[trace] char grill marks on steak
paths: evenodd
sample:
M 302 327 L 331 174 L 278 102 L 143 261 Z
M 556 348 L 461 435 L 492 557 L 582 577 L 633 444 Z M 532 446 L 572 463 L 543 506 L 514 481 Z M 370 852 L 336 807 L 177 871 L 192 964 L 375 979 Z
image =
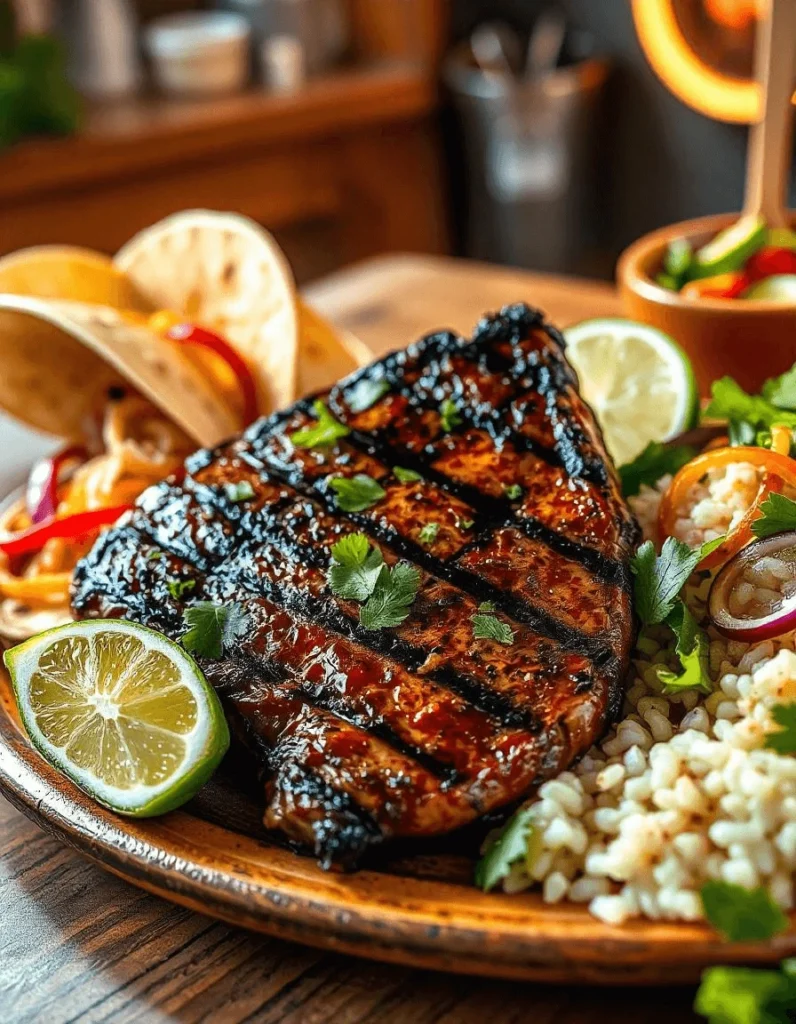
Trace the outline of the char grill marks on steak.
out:
M 262 763 L 267 802 L 265 823 L 312 849 L 323 864 L 355 864 L 368 847 L 392 836 L 420 836 L 446 832 L 520 799 L 587 749 L 617 709 L 633 635 L 628 563 L 637 536 L 591 414 L 580 398 L 559 334 L 525 305 L 483 320 L 471 341 L 443 332 L 379 361 L 333 388 L 323 400 L 351 433 L 330 448 L 295 448 L 289 435 L 313 421 L 309 400 L 253 425 L 239 440 L 190 457 L 184 482 L 167 481 L 149 489 L 120 524 L 105 534 L 75 572 L 73 606 L 78 615 L 130 617 L 180 637 L 184 607 L 167 586 L 173 579 L 194 579 L 189 601 L 240 602 L 248 612 L 247 628 L 234 650 L 201 665 L 224 702 L 234 731 Z M 364 531 L 389 565 L 408 559 L 420 570 L 420 586 L 406 622 L 392 629 L 367 630 L 359 624 L 358 604 L 333 596 L 327 582 L 331 546 L 343 535 Z M 361 513 L 340 511 L 330 479 L 361 473 L 379 480 L 386 496 Z M 473 638 L 471 620 L 482 601 L 490 601 L 515 632 L 512 645 Z M 351 408 L 362 381 L 384 381 L 389 389 L 363 412 Z M 450 398 L 461 420 L 446 432 L 439 409 Z M 252 498 L 233 502 L 228 484 L 251 483 Z M 392 470 L 397 466 L 418 471 L 423 480 L 402 483 Z M 433 544 L 421 543 L 420 530 L 432 521 L 440 526 Z

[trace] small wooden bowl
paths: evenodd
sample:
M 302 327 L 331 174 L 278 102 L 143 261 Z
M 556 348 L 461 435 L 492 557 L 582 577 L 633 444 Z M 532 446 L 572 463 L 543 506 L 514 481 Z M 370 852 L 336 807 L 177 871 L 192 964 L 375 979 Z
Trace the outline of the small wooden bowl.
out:
M 628 317 L 657 327 L 674 338 L 691 358 L 701 395 L 709 395 L 711 382 L 726 374 L 733 377 L 747 390 L 757 392 L 765 379 L 782 373 L 796 361 L 796 307 L 792 304 L 732 299 L 711 299 L 689 300 L 656 284 L 653 277 L 660 271 L 667 244 L 676 238 L 687 237 L 696 249 L 738 218 L 737 213 L 702 218 L 671 225 L 644 236 L 625 250 L 618 263 L 617 277 L 625 313 Z M 795 212 L 790 214 L 792 225 L 796 227 Z

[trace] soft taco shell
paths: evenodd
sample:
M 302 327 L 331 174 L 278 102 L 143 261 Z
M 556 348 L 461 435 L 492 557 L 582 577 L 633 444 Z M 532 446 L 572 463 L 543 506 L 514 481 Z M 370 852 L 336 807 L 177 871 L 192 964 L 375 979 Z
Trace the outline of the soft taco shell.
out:
M 208 329 L 216 331 L 237 348 L 255 375 L 260 413 L 269 413 L 290 403 L 296 395 L 298 332 L 295 289 L 292 273 L 284 255 L 268 232 L 251 220 L 235 214 L 192 209 L 169 217 L 136 235 L 117 253 L 114 262 L 153 308 L 171 310 Z
M 63 299 L 138 311 L 144 313 L 152 311 L 136 287 L 114 264 L 110 257 L 81 247 L 46 245 L 22 249 L 0 258 L 0 292 L 54 299 Z
M 299 300 L 299 337 L 298 394 L 304 396 L 326 389 L 350 373 L 372 361 L 374 355 L 360 340 L 346 331 L 333 327 L 309 306 Z
M 131 321 L 116 309 L 82 303 L 41 299 L 0 293 L 0 405 L 14 417 L 38 429 L 59 436 L 77 438 L 85 435 L 87 423 L 105 408 L 109 387 L 131 385 L 161 410 L 202 446 L 213 446 L 240 428 L 233 412 L 220 401 L 212 384 L 178 349 L 142 325 Z

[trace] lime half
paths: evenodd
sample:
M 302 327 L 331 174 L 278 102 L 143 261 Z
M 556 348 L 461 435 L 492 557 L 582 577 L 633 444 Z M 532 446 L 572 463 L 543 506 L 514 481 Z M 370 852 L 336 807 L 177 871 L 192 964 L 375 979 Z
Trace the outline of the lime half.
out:
M 568 358 L 578 374 L 582 395 L 593 409 L 602 428 L 608 450 L 618 466 L 633 460 L 651 441 L 663 441 L 691 428 L 698 420 L 699 399 L 695 378 L 688 358 L 670 337 L 653 327 L 625 319 L 604 318 L 585 321 L 564 330 Z
M 229 732 L 219 700 L 190 656 L 160 633 L 126 621 L 100 620 L 71 623 L 47 631 L 6 652 L 3 658 L 12 678 L 20 714 L 30 739 L 45 758 L 101 804 L 127 816 L 146 817 L 171 811 L 191 798 L 213 773 L 229 746 Z

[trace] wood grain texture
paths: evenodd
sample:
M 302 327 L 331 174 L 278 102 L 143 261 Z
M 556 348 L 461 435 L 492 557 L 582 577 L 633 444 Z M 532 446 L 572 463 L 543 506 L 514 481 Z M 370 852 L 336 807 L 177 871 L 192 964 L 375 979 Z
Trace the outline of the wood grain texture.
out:
M 693 988 L 594 990 L 573 985 L 545 986 L 477 979 L 380 964 L 312 950 L 230 927 L 153 897 L 101 871 L 31 823 L 0 799 L 0 1019 L 5 1024 L 78 1021 L 149 1022 L 239 1021 L 354 1024 L 525 1024 L 668 1024 L 698 1020 L 690 1011 Z M 377 351 L 399 346 L 423 331 L 446 323 L 467 330 L 484 310 L 522 298 L 537 303 L 562 322 L 616 312 L 616 298 L 609 289 L 501 269 L 406 257 L 353 269 L 310 290 L 310 298 L 331 317 L 353 328 Z

